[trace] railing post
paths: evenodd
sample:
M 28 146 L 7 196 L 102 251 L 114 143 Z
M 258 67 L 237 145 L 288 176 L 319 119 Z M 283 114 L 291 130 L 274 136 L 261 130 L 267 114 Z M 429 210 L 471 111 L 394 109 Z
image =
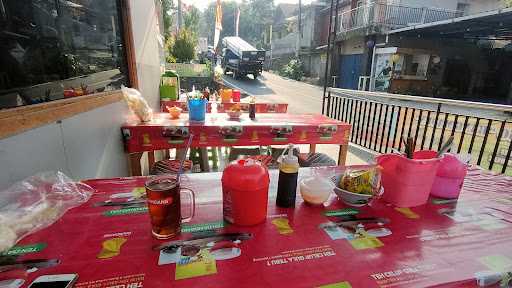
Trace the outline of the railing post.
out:
M 436 132 L 437 124 L 441 110 L 442 103 L 438 103 L 433 128 L 433 132 L 430 141 L 429 149 L 432 149 Z
M 425 7 L 423 7 L 422 10 L 422 16 L 421 23 L 424 24 L 426 19 L 427 8 Z
M 327 108 L 326 115 L 330 117 L 331 105 L 331 92 L 329 89 L 327 99 Z

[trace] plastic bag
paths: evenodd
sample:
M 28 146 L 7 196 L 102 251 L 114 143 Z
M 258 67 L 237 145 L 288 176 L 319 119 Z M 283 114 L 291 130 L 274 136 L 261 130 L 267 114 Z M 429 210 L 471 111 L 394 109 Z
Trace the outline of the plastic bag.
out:
M 141 93 L 137 90 L 132 88 L 128 88 L 122 85 L 121 89 L 125 99 L 131 111 L 143 122 L 148 122 L 152 120 L 153 116 L 153 112 L 146 101 L 141 95 Z
M 340 180 L 339 187 L 350 192 L 359 194 L 376 195 L 379 193 L 381 186 L 381 172 L 379 166 L 372 166 L 365 169 L 347 169 L 344 174 Z
M 85 184 L 74 181 L 61 172 L 43 172 L 30 177 L 14 184 L 6 190 L 0 192 L 0 252 L 4 251 L 12 247 L 25 236 L 50 225 L 63 216 L 66 211 L 72 208 L 80 205 L 88 201 L 95 189 Z

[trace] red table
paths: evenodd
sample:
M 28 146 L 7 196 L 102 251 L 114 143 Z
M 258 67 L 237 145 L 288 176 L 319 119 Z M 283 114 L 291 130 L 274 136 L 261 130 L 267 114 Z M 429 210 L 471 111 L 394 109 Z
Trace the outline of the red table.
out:
M 284 103 L 262 103 L 258 102 L 256 105 L 256 113 L 287 113 L 288 104 Z M 171 107 L 175 106 L 181 108 L 184 112 L 188 112 L 188 107 L 186 101 L 181 101 L 161 100 L 161 112 L 168 112 L 166 107 Z M 218 113 L 224 113 L 229 110 L 236 104 L 240 104 L 242 111 L 249 112 L 249 103 L 239 103 L 231 102 L 229 103 L 218 103 Z M 207 112 L 211 112 L 211 102 L 209 102 L 207 106 Z
M 215 261 L 216 273 L 176 281 L 176 264 L 157 265 L 159 253 L 150 248 L 159 242 L 150 235 L 149 217 L 144 208 L 119 210 L 111 207 L 94 207 L 93 203 L 106 200 L 115 193 L 129 192 L 143 185 L 144 177 L 95 180 L 85 181 L 97 190 L 89 202 L 68 212 L 53 225 L 23 239 L 13 251 L 25 251 L 20 260 L 58 258 L 62 262 L 54 267 L 41 269 L 33 273 L 12 272 L 0 273 L 0 279 L 19 277 L 30 280 L 45 274 L 79 273 L 78 288 L 91 287 L 313 287 L 336 283 L 345 283 L 334 287 L 385 287 L 476 287 L 475 272 L 490 270 L 512 270 L 512 178 L 491 175 L 473 167 L 469 172 L 460 201 L 432 201 L 424 206 L 401 210 L 378 201 L 370 207 L 349 209 L 333 197 L 325 206 L 307 206 L 298 195 L 296 209 L 282 209 L 274 206 L 277 179 L 276 171 L 271 171 L 271 183 L 268 216 L 266 223 L 251 227 L 224 226 L 224 232 L 247 232 L 253 234 L 253 238 L 240 243 L 241 255 L 232 259 Z M 207 225 L 194 225 L 207 222 L 211 226 L 222 226 L 220 173 L 186 174 L 182 185 L 194 189 L 197 196 L 196 216 L 184 229 L 203 232 L 208 229 Z M 334 240 L 318 226 L 334 218 L 325 216 L 324 212 L 340 210 L 346 214 L 358 213 L 356 218 L 381 217 L 389 219 L 389 223 L 382 226 L 392 231 L 391 235 L 377 238 L 365 237 L 352 240 L 342 239 Z M 127 241 L 121 246 L 119 255 L 98 260 L 103 242 L 113 238 L 123 238 Z M 343 168 L 301 168 L 300 177 L 316 174 L 328 176 Z M 292 231 L 286 234 L 272 222 L 288 220 Z M 39 251 L 19 248 L 28 245 L 42 247 Z M 190 237 L 192 233 L 184 232 L 182 238 Z
M 125 150 L 128 154 L 132 175 L 141 175 L 140 161 L 144 152 L 149 152 L 159 150 L 185 147 L 189 135 L 194 134 L 192 147 L 244 146 L 265 145 L 278 145 L 291 143 L 298 144 L 313 144 L 313 150 L 315 144 L 333 144 L 340 145 L 339 161 L 340 165 L 344 165 L 346 157 L 350 132 L 350 124 L 331 119 L 323 115 L 309 114 L 256 114 L 256 120 L 249 119 L 248 114 L 242 114 L 240 120 L 229 120 L 227 114 L 220 113 L 216 115 L 206 114 L 206 122 L 194 122 L 188 121 L 188 114 L 182 114 L 179 120 L 171 120 L 168 113 L 156 113 L 152 122 L 144 123 L 133 122 L 125 124 L 122 128 Z

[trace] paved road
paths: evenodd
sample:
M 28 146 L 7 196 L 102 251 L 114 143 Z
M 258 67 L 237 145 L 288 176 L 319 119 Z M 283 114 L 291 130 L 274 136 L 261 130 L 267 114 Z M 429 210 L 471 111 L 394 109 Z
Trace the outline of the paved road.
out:
M 300 114 L 313 113 L 321 113 L 323 91 L 322 87 L 320 87 L 304 83 L 285 79 L 272 73 L 265 72 L 256 80 L 248 78 L 241 80 L 235 80 L 229 75 L 225 75 L 223 78 L 228 85 L 240 90 L 250 96 L 256 96 L 256 101 L 278 103 L 288 103 L 288 113 Z M 324 153 L 337 160 L 339 148 L 337 145 L 318 145 L 317 152 Z M 354 165 L 367 163 L 362 159 L 357 157 L 349 152 L 346 163 Z M 308 145 L 300 145 L 301 151 L 308 151 Z M 250 99 L 246 96 L 242 101 L 244 102 Z
M 235 80 L 229 75 L 224 75 L 224 81 L 230 85 L 239 89 L 249 95 L 256 97 L 256 101 L 278 103 L 289 103 L 288 113 L 321 113 L 322 98 L 323 92 L 322 88 L 308 84 L 286 79 L 271 73 L 264 72 L 257 80 L 247 78 L 240 80 Z M 245 101 L 249 101 L 246 97 Z

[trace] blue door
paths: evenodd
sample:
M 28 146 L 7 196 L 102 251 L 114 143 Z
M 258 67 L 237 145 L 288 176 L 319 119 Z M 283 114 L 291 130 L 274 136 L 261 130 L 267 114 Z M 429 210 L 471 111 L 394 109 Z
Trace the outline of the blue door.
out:
M 338 81 L 337 85 L 339 88 L 352 89 L 358 89 L 358 84 L 359 78 L 361 75 L 361 68 L 363 60 L 363 54 L 355 54 L 353 55 L 341 55 L 339 63 L 339 70 Z

